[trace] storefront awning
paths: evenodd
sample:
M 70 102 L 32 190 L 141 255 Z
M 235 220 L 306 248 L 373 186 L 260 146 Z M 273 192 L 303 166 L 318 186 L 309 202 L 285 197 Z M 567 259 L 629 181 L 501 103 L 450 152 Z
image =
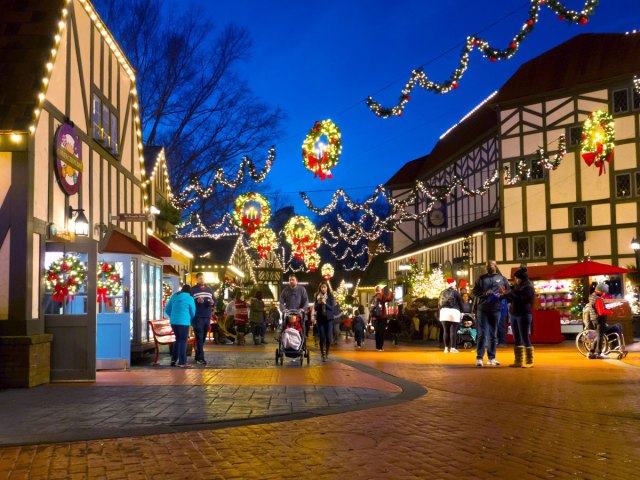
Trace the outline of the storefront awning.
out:
M 162 258 L 136 239 L 111 228 L 100 243 L 100 253 L 119 253 L 137 255 L 145 255 L 159 260 Z
M 585 261 L 572 264 L 563 264 L 528 267 L 529 278 L 533 280 L 547 280 L 556 279 L 575 278 L 599 275 L 608 275 L 628 273 L 634 272 L 632 270 L 592 261 L 586 260 Z M 514 267 L 511 271 L 511 278 L 520 267 Z
M 173 267 L 165 264 L 164 266 L 163 264 L 163 274 L 168 275 L 179 276 L 179 272 Z
M 160 240 L 149 234 L 147 241 L 150 250 L 154 252 L 157 256 L 162 257 L 172 257 L 172 251 L 170 247 Z

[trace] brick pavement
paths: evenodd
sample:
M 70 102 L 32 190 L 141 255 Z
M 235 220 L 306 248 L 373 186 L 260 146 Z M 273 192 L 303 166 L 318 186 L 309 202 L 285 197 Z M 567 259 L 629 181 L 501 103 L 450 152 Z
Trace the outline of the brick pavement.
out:
M 573 345 L 538 348 L 534 369 L 474 368 L 472 351 L 449 356 L 433 349 L 399 347 L 396 351 L 376 352 L 344 350 L 340 356 L 427 386 L 429 393 L 406 403 L 301 420 L 150 436 L 0 449 L 0 478 L 266 478 L 339 478 L 345 475 L 355 479 L 496 478 L 637 478 L 640 465 L 640 369 L 631 364 L 615 361 L 590 361 L 578 356 Z M 510 360 L 510 351 L 501 348 L 498 358 Z

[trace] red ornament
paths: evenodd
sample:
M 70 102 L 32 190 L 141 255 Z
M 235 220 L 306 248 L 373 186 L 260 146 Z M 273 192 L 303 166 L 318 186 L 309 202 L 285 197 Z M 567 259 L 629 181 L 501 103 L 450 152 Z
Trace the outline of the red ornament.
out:
M 407 102 L 410 101 L 411 97 L 410 96 L 406 96 L 406 100 Z
M 517 46 L 518 45 L 514 42 L 511 42 L 509 46 L 510 49 L 515 49 Z
M 453 82 L 452 84 L 452 88 L 455 89 L 457 89 L 459 85 L 458 84 L 457 82 Z
M 565 19 L 566 18 L 562 15 L 559 15 L 558 18 L 560 21 L 564 21 Z
M 587 17 L 581 17 L 579 20 L 579 24 L 584 25 L 588 22 L 588 21 Z
M 496 62 L 497 58 L 495 56 L 491 56 L 493 57 L 490 57 L 490 61 L 492 62 Z
M 532 26 L 533 24 L 533 20 L 529 19 L 529 21 L 528 19 L 526 23 L 528 26 Z
M 475 47 L 478 43 L 478 40 L 474 38 L 472 42 L 472 43 Z

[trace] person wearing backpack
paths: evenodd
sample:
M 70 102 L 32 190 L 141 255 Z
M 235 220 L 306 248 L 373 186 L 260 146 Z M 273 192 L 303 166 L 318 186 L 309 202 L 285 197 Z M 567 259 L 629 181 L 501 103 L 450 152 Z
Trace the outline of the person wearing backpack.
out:
M 514 353 L 515 358 L 514 363 L 508 366 L 519 368 L 519 367 L 528 368 L 533 367 L 533 357 L 534 349 L 531 342 L 529 334 L 532 322 L 532 308 L 535 296 L 535 291 L 529 279 L 527 268 L 523 266 L 514 273 L 514 281 L 515 285 L 511 291 L 507 293 L 506 286 L 501 288 L 500 291 L 511 305 L 511 323 L 513 334 L 515 340 Z
M 461 318 L 462 300 L 460 295 L 456 288 L 456 281 L 452 278 L 446 278 L 447 288 L 441 292 L 439 299 L 439 309 L 440 307 L 439 318 L 443 328 L 444 353 L 458 353 L 457 347 L 457 332 Z
M 612 315 L 614 311 L 605 309 L 603 297 L 610 290 L 606 283 L 601 282 L 596 285 L 594 293 L 589 296 L 588 308 L 590 308 L 591 314 L 591 324 L 595 323 L 597 333 L 597 337 L 596 341 L 592 343 L 591 349 L 588 355 L 588 359 L 605 359 L 607 356 L 602 354 L 603 348 L 606 343 L 607 323 L 607 317 Z

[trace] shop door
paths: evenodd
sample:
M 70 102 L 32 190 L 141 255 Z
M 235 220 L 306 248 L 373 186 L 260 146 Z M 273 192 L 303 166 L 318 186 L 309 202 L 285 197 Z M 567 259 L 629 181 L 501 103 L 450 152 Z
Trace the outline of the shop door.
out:
M 125 369 L 130 367 L 130 330 L 131 282 L 130 255 L 110 254 L 98 254 L 97 281 L 97 330 L 96 345 L 97 369 Z
M 86 243 L 47 243 L 45 257 L 46 284 L 44 298 L 45 332 L 54 335 L 51 347 L 51 381 L 95 381 L 96 375 L 96 275 L 97 245 L 94 241 Z

